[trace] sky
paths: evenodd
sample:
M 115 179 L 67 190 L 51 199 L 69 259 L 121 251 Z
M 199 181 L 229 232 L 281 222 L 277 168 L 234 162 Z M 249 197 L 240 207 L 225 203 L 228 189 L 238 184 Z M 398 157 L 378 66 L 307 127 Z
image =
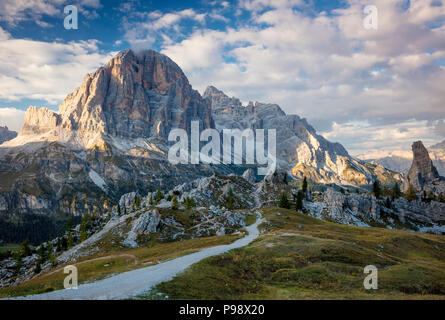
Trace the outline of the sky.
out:
M 22 125 L 25 111 L 29 105 L 57 110 L 63 98 L 81 84 L 84 76 L 102 66 L 119 51 L 127 48 L 140 49 L 150 48 L 168 55 L 183 69 L 193 87 L 202 94 L 208 85 L 213 85 L 230 96 L 238 97 L 245 103 L 252 101 L 278 103 L 286 113 L 305 117 L 326 139 L 342 143 L 352 155 L 410 149 L 411 142 L 418 140 L 430 145 L 445 140 L 445 2 L 436 0 L 302 0 L 164 1 L 66 0 L 0 0 L 0 123 L 18 131 Z M 74 5 L 78 11 L 78 29 L 64 29 L 64 21 L 68 14 L 63 12 L 66 5 Z M 377 20 L 373 20 L 374 28 L 365 27 L 369 12 L 363 12 L 369 4 L 377 9 Z

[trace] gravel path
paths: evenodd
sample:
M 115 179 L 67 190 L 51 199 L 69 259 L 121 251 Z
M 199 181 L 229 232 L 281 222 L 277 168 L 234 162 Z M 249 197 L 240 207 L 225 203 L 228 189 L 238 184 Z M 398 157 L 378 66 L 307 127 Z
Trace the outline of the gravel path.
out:
M 104 300 L 113 299 L 123 299 L 133 297 L 137 295 L 142 294 L 157 284 L 171 280 L 174 276 L 182 272 L 193 264 L 208 257 L 221 254 L 235 248 L 239 248 L 247 245 L 259 236 L 258 226 L 263 220 L 258 217 L 257 221 L 246 228 L 249 233 L 248 235 L 230 244 L 217 246 L 203 249 L 197 252 L 155 265 L 138 269 L 119 274 L 99 281 L 79 285 L 78 289 L 60 290 L 42 294 L 15 298 L 19 299 L 48 300 L 81 299 L 93 300 L 94 299 Z

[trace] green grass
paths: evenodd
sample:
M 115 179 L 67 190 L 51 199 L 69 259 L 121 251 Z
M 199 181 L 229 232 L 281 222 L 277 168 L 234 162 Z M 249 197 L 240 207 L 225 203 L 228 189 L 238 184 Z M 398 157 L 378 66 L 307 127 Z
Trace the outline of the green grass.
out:
M 2 244 L 4 245 L 0 245 L 0 253 L 3 253 L 8 251 L 9 249 L 12 252 L 17 251 L 21 249 L 21 245 L 19 244 Z
M 266 232 L 248 246 L 225 254 L 208 258 L 194 265 L 170 281 L 157 286 L 154 290 L 172 299 L 445 299 L 445 236 L 412 233 L 403 231 L 374 228 L 363 228 L 340 225 L 316 219 L 290 210 L 274 208 L 268 208 L 261 210 L 269 222 L 259 226 Z M 365 276 L 363 270 L 366 265 L 375 265 L 379 271 L 379 290 L 364 290 L 363 283 Z
M 245 220 L 246 226 L 249 226 L 256 222 L 257 218 L 257 215 L 255 214 L 249 214 L 245 216 L 247 217 L 246 218 Z

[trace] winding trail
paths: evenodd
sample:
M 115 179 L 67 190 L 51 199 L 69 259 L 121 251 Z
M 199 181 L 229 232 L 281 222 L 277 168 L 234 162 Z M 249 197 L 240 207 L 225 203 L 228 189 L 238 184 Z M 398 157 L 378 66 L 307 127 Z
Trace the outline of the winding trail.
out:
M 194 264 L 208 257 L 221 254 L 233 249 L 239 248 L 247 245 L 259 236 L 258 226 L 263 220 L 259 215 L 257 221 L 253 224 L 247 227 L 248 235 L 227 245 L 221 245 L 202 249 L 197 252 L 151 266 L 130 271 L 91 283 L 87 283 L 79 285 L 78 289 L 60 290 L 42 294 L 13 298 L 16 299 L 47 300 L 74 300 L 78 299 L 97 300 L 120 299 L 130 298 L 146 292 L 151 288 L 163 282 L 169 281 L 175 276 Z

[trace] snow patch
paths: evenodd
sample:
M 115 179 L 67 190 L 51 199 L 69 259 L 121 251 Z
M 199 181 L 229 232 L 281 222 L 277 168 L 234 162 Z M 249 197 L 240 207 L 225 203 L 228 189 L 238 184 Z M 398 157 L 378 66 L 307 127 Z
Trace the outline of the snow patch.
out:
M 98 173 L 91 169 L 90 168 L 89 175 L 89 176 L 94 183 L 105 192 L 107 192 L 107 185 L 105 181 L 103 179 Z

